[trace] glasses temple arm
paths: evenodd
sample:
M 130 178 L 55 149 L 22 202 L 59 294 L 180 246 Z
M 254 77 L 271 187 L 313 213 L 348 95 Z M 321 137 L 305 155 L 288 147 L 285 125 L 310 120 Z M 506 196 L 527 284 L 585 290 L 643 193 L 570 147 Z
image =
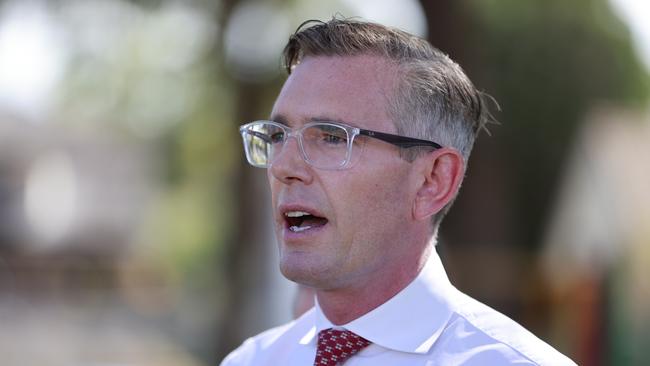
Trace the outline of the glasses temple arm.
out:
M 270 143 L 272 142 L 271 138 L 267 134 L 261 133 L 260 132 L 248 129 L 247 128 L 244 132 L 259 138 L 265 141 L 266 142 Z
M 429 146 L 439 150 L 442 146 L 436 142 L 408 137 L 368 130 L 360 129 L 359 134 L 378 139 L 392 144 L 404 148 L 423 146 Z

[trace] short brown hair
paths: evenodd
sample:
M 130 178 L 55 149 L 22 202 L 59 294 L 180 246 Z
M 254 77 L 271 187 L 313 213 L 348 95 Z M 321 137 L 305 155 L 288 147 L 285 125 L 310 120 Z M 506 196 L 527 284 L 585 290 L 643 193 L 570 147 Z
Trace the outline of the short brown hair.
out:
M 492 119 L 484 101 L 484 94 L 477 90 L 459 65 L 424 39 L 401 30 L 374 23 L 335 18 L 327 22 L 312 20 L 302 23 L 290 38 L 283 52 L 284 65 L 288 74 L 307 56 L 341 56 L 372 55 L 383 57 L 396 63 L 400 74 L 398 87 L 390 98 L 388 110 L 399 133 L 406 136 L 436 141 L 442 145 L 457 149 L 467 161 L 478 133 Z M 433 222 L 436 227 L 451 206 L 451 202 L 433 218 Z M 402 150 L 403 157 L 413 160 L 421 150 L 417 149 Z

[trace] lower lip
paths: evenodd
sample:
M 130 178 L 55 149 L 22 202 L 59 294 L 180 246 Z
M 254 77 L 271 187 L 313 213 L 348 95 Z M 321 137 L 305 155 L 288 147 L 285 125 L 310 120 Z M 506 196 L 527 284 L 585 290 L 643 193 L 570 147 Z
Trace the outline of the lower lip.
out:
M 328 225 L 328 223 L 320 226 L 313 227 L 309 229 L 302 231 L 295 232 L 289 229 L 286 225 L 283 230 L 283 238 L 285 242 L 295 242 L 309 240 L 313 239 L 317 235 L 321 233 Z

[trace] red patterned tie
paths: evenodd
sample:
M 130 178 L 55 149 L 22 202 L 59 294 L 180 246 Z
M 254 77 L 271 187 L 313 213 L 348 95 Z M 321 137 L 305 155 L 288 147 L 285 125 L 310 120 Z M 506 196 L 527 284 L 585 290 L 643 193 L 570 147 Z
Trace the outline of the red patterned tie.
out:
M 333 366 L 340 365 L 350 357 L 370 344 L 369 341 L 347 330 L 337 330 L 330 328 L 319 332 L 318 337 L 318 344 L 316 357 L 314 362 L 314 366 Z

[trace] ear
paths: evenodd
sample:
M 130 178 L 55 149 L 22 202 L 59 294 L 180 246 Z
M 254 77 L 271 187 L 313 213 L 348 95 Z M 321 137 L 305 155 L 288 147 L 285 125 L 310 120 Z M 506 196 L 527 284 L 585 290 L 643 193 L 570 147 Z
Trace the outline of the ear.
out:
M 455 196 L 458 191 L 464 172 L 464 161 L 460 152 L 452 148 L 442 148 L 421 156 L 416 159 L 416 164 L 418 164 L 418 180 L 419 184 L 413 206 L 413 215 L 416 220 L 424 220 L 434 215 L 444 208 Z

